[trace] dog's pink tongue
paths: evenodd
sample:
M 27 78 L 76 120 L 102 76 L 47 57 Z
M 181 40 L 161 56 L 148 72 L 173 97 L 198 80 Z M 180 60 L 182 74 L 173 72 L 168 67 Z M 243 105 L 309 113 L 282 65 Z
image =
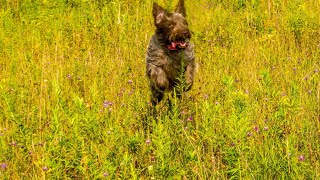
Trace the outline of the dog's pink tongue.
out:
M 181 41 L 177 41 L 175 42 L 171 42 L 171 45 L 168 46 L 168 49 L 171 50 L 177 50 L 177 47 L 182 48 L 186 48 L 187 46 L 187 42 Z
M 172 48 L 176 49 L 177 43 L 176 42 L 172 42 L 171 44 Z
M 171 45 L 168 46 L 168 49 L 171 50 L 177 50 L 177 46 L 176 48 L 177 44 L 176 42 L 172 42 Z

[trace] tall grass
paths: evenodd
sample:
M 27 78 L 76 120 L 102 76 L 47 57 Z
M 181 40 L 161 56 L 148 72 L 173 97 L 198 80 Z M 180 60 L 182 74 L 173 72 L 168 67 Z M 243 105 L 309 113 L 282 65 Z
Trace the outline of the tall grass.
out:
M 168 110 L 166 100 L 157 107 L 158 113 L 153 117 L 148 115 L 149 88 L 145 72 L 145 53 L 148 42 L 154 31 L 152 15 L 152 1 L 142 0 L 114 0 L 110 1 L 74 0 L 0 1 L 0 179 L 218 179 L 317 179 L 320 175 L 320 18 L 320 4 L 318 0 L 301 1 L 297 0 L 284 1 L 272 0 L 263 1 L 255 0 L 212 0 L 186 1 L 188 19 L 193 35 L 192 40 L 196 47 L 196 56 L 199 67 L 193 89 L 180 100 L 172 98 L 172 108 Z M 160 5 L 173 11 L 177 0 L 158 0 Z

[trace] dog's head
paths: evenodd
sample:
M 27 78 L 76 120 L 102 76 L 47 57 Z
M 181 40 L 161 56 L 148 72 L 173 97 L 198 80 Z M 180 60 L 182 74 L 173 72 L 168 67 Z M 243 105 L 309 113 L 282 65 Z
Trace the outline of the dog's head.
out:
M 156 28 L 156 33 L 160 42 L 164 44 L 169 50 L 177 50 L 178 48 L 182 49 L 187 47 L 188 44 L 191 37 L 191 34 L 189 29 L 188 28 L 188 24 L 185 17 L 186 17 L 186 12 L 184 4 L 184 0 L 179 0 L 179 2 L 174 12 L 171 13 L 166 10 L 157 4 L 155 2 L 153 6 L 153 11 L 154 21 Z

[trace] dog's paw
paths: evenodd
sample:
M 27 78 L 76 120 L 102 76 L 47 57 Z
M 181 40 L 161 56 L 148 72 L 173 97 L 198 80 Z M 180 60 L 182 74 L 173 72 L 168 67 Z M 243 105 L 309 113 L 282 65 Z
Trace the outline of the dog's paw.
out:
M 160 91 L 165 91 L 169 86 L 169 82 L 167 78 L 164 74 L 159 74 L 155 79 L 155 83 L 158 89 L 162 90 Z

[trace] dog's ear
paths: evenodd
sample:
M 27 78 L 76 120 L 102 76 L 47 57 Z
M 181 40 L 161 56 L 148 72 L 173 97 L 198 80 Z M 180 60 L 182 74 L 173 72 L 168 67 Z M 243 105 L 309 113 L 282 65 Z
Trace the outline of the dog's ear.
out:
M 184 0 L 179 0 L 179 1 L 176 7 L 175 12 L 181 14 L 185 17 L 186 17 L 186 11 L 184 3 Z
M 156 3 L 154 3 L 153 6 L 153 12 L 154 20 L 155 24 L 159 24 L 165 17 L 165 13 L 166 13 L 164 9 Z

